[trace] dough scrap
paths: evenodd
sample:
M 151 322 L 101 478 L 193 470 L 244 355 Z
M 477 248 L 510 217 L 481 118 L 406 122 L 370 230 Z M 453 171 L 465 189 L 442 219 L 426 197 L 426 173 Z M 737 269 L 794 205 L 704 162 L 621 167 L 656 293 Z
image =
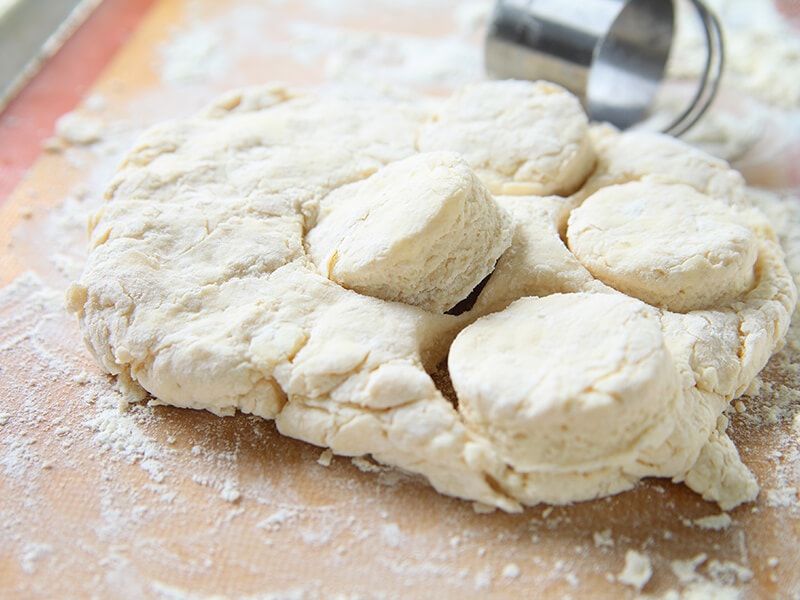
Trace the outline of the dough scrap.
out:
M 755 279 L 754 268 L 758 251 L 757 237 L 747 224 L 745 215 L 687 185 L 647 180 L 605 187 L 592 195 L 570 214 L 566 235 L 570 249 L 595 277 L 618 290 L 653 305 L 680 312 L 719 306 L 738 297 L 751 288 Z
M 275 420 L 279 431 L 347 456 L 365 455 L 425 476 L 439 492 L 514 511 L 539 502 L 566 503 L 619 493 L 647 476 L 672 477 L 726 508 L 753 498 L 755 482 L 727 437 L 722 412 L 751 383 L 785 335 L 798 293 L 767 219 L 751 208 L 740 176 L 721 163 L 669 138 L 585 127 L 564 92 L 528 82 L 488 82 L 464 90 L 448 100 L 353 99 L 310 94 L 275 85 L 230 92 L 197 116 L 160 125 L 141 136 L 107 189 L 107 204 L 90 222 L 90 251 L 82 277 L 67 290 L 67 306 L 78 318 L 85 340 L 101 366 L 150 401 L 229 415 L 239 410 Z M 631 182 L 648 189 L 688 185 L 735 222 L 744 215 L 755 246 L 752 283 L 698 309 L 680 312 L 627 297 L 594 276 L 563 241 L 571 212 L 590 214 L 593 193 L 613 196 Z M 349 289 L 318 270 L 332 246 L 366 248 L 393 223 L 420 251 L 390 256 L 391 272 L 369 271 L 371 280 L 408 281 L 394 271 L 408 267 L 424 284 L 390 300 Z M 561 355 L 593 365 L 585 337 L 588 322 L 609 332 L 598 339 L 603 377 L 587 370 L 574 379 L 602 389 L 602 394 L 541 392 L 532 376 Z M 452 228 L 439 228 L 454 239 L 440 243 L 412 227 L 435 224 L 452 200 L 481 209 Z M 549 348 L 524 344 L 534 325 L 528 312 L 540 310 L 556 320 L 542 329 L 575 344 Z M 440 312 L 493 266 L 472 309 L 457 316 Z M 390 208 L 369 191 L 376 181 L 388 185 L 387 196 L 409 189 L 421 195 L 399 197 Z M 352 207 L 364 203 L 379 223 L 357 222 L 343 234 Z M 450 271 L 422 268 L 455 248 Z M 545 416 L 567 428 L 547 430 L 530 406 L 546 407 Z M 440 369 L 450 351 L 456 398 Z M 467 146 L 436 148 L 426 146 L 441 134 Z M 506 191 L 491 200 L 464 164 L 465 160 L 490 189 Z M 432 210 L 408 221 L 395 216 L 403 207 Z M 411 164 L 428 173 L 420 180 L 399 177 Z M 473 126 L 463 115 L 473 100 L 480 117 Z M 444 293 L 419 301 L 420 289 L 438 287 Z M 511 443 L 516 432 L 532 453 L 527 455 Z M 445 184 L 440 194 L 419 183 L 422 179 Z M 516 113 L 514 94 L 532 100 Z M 589 428 L 597 414 L 605 419 L 603 428 Z M 482 331 L 492 343 L 475 349 Z M 588 419 L 570 420 L 569 406 Z M 493 105 L 499 127 L 488 127 Z M 523 389 L 537 391 L 516 404 Z M 490 403 L 482 385 L 497 392 Z M 602 397 L 594 411 L 585 400 Z M 626 411 L 607 400 L 619 396 Z M 565 372 L 562 359 L 551 376 Z M 516 379 L 499 375 L 513 367 Z M 526 370 L 523 356 L 535 359 Z
M 588 131 L 588 120 L 578 100 L 563 88 L 548 82 L 530 82 L 507 80 L 472 84 L 454 93 L 418 132 L 417 144 L 419 151 L 446 150 L 461 153 L 494 194 L 537 195 L 567 195 L 579 188 L 594 167 L 595 157 Z
M 462 300 L 490 273 L 500 255 L 507 249 L 511 242 L 510 218 L 492 197 L 464 160 L 458 154 L 447 152 L 420 153 L 388 165 L 364 181 L 338 190 L 327 197 L 323 207 L 324 215 L 306 237 L 310 256 L 323 274 L 347 288 L 390 301 L 404 302 L 436 312 L 445 312 Z

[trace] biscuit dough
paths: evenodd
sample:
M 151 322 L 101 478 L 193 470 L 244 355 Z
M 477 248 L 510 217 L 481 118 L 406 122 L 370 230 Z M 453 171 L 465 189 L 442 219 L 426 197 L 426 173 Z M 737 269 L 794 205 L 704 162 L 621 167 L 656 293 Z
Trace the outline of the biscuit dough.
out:
M 484 180 L 493 193 L 516 195 L 534 194 L 545 195 L 555 194 L 567 195 L 579 188 L 594 167 L 595 157 L 588 131 L 588 120 L 578 100 L 563 88 L 548 82 L 529 82 L 509 80 L 473 84 L 454 93 L 426 122 L 419 132 L 416 145 L 420 151 L 447 150 L 459 152 Z
M 673 428 L 670 418 L 680 394 L 679 378 L 663 338 L 658 312 L 638 301 L 619 294 L 574 293 L 522 298 L 502 311 L 485 316 L 461 331 L 451 346 L 448 361 L 449 370 L 465 421 L 492 441 L 504 461 L 520 472 L 543 470 L 566 472 L 593 470 L 601 466 L 629 463 L 643 447 L 661 444 Z
M 679 312 L 718 306 L 738 297 L 752 287 L 755 278 L 754 269 L 758 248 L 756 235 L 747 224 L 747 214 L 697 191 L 690 185 L 646 180 L 601 188 L 570 214 L 566 235 L 569 248 L 595 277 L 616 289 L 653 305 Z
M 67 290 L 67 300 L 98 363 L 138 398 L 227 415 L 242 411 L 275 420 L 280 432 L 349 456 L 365 455 L 426 477 L 438 491 L 514 511 L 539 502 L 566 503 L 621 492 L 647 476 L 672 477 L 726 508 L 754 498 L 758 487 L 727 435 L 723 411 L 752 381 L 784 338 L 797 292 L 769 223 L 751 208 L 740 176 L 723 164 L 668 138 L 587 127 L 574 98 L 552 86 L 527 82 L 491 82 L 470 87 L 445 100 L 348 99 L 300 92 L 276 85 L 231 92 L 195 117 L 163 124 L 144 134 L 128 155 L 108 188 L 106 206 L 90 221 L 90 250 L 83 276 Z M 598 195 L 629 202 L 618 190 L 630 184 L 677 210 L 702 212 L 695 202 L 670 204 L 673 190 L 686 188 L 711 199 L 716 215 L 737 224 L 746 212 L 748 233 L 736 258 L 747 272 L 725 271 L 725 298 L 705 298 L 682 313 L 661 300 L 647 304 L 615 289 L 617 281 L 601 281 L 563 241 L 568 221 L 593 220 Z M 456 316 L 442 312 L 492 270 L 472 308 Z M 678 244 L 689 260 L 719 246 L 698 227 L 693 246 Z M 654 244 L 642 269 L 656 268 L 663 258 Z M 606 251 L 592 241 L 590 257 Z
M 403 302 L 438 312 L 444 312 L 463 300 L 491 271 L 498 258 L 511 244 L 511 220 L 462 158 L 456 153 L 440 151 L 415 155 L 388 165 L 364 181 L 331 193 L 323 203 L 323 216 L 306 238 L 310 255 L 322 273 L 347 288 L 386 300 Z

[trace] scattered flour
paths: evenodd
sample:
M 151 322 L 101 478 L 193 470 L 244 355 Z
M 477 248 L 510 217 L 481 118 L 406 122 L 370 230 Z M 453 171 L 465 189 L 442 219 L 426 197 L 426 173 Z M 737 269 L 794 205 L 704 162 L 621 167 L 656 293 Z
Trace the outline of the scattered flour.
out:
M 516 563 L 510 563 L 504 566 L 502 573 L 502 576 L 508 579 L 516 579 L 520 577 L 521 571 L 519 567 Z
M 34 574 L 37 570 L 44 558 L 52 553 L 53 550 L 51 546 L 46 544 L 34 544 L 36 543 L 27 545 L 21 558 L 21 567 L 24 572 L 30 575 Z
M 380 536 L 382 543 L 392 548 L 398 548 L 403 540 L 403 535 L 400 530 L 399 526 L 395 523 L 387 523 L 380 526 Z
M 283 525 L 291 523 L 297 520 L 300 516 L 298 510 L 287 508 L 280 508 L 265 519 L 258 523 L 258 527 L 265 530 L 272 531 L 280 530 Z
M 714 559 L 708 562 L 708 571 L 714 582 L 733 585 L 750 581 L 753 577 L 753 572 L 749 569 L 731 561 L 721 561 Z
M 794 487 L 784 487 L 780 488 L 765 489 L 765 493 L 767 500 L 767 505 L 772 508 L 783 508 L 795 506 L 798 499 L 798 490 Z
M 475 588 L 479 590 L 485 590 L 491 587 L 492 583 L 492 575 L 491 570 L 488 566 L 481 569 L 475 576 L 474 582 L 475 584 Z
M 611 530 L 607 529 L 599 532 L 593 532 L 593 539 L 595 547 L 600 548 L 604 547 L 613 548 L 615 544 L 614 541 Z
M 686 585 L 695 582 L 702 581 L 704 578 L 695 571 L 698 567 L 708 560 L 707 554 L 702 553 L 689 560 L 675 560 L 670 562 L 670 568 L 681 584 Z
M 239 501 L 241 497 L 241 494 L 235 481 L 231 480 L 226 480 L 223 486 L 222 490 L 220 494 L 221 498 L 231 503 L 235 503 Z

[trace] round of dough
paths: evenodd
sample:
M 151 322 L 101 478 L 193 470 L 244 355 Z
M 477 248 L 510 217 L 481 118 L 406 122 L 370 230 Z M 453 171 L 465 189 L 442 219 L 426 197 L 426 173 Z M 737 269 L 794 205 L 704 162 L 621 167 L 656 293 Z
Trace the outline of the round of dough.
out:
M 645 179 L 652 179 L 664 182 L 681 183 L 689 185 L 699 192 L 732 205 L 746 205 L 744 199 L 745 181 L 741 174 L 731 168 L 727 162 L 704 152 L 679 139 L 661 133 L 631 130 L 620 132 L 607 124 L 591 126 L 590 135 L 597 157 L 597 167 L 585 184 L 575 195 L 583 199 L 603 187 Z
M 740 218 L 737 210 L 686 185 L 643 181 L 604 188 L 591 196 L 570 215 L 567 230 L 568 247 L 595 277 L 618 290 L 653 305 L 677 312 L 683 312 L 717 306 L 749 290 L 754 282 L 754 265 L 759 251 L 756 234 Z
M 417 141 L 419 151 L 446 150 L 460 152 L 494 194 L 515 195 L 567 195 L 579 188 L 594 167 L 595 157 L 588 133 L 588 120 L 577 98 L 553 83 L 506 80 L 477 83 L 463 88 L 451 96 L 420 130 Z
M 519 472 L 548 470 L 563 471 L 621 464 L 642 448 L 662 442 L 670 430 L 663 428 L 680 393 L 678 375 L 663 339 L 657 311 L 636 300 L 617 294 L 573 293 L 519 299 L 504 310 L 482 318 L 460 332 L 451 347 L 448 364 L 459 407 L 469 425 L 488 437 L 506 462 Z
M 491 271 L 498 258 L 511 244 L 510 216 L 502 209 L 463 159 L 451 152 L 434 152 L 415 155 L 388 165 L 363 182 L 337 191 L 323 204 L 323 216 L 307 237 L 309 253 L 321 272 L 344 287 L 385 300 L 402 302 L 443 313 L 465 298 Z

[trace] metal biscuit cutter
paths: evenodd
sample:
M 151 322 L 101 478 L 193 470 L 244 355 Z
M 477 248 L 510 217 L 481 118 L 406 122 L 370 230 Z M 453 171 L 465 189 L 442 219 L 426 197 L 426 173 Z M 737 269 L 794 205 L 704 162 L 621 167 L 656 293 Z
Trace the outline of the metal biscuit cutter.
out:
M 561 85 L 580 97 L 591 120 L 609 122 L 623 130 L 638 122 L 646 115 L 662 80 L 674 37 L 675 7 L 673 0 L 497 0 L 485 41 L 486 69 L 491 77 L 537 80 L 544 79 Z M 717 92 L 724 65 L 724 45 L 722 28 L 716 16 L 699 0 L 690 0 L 704 30 L 707 53 L 697 90 L 686 107 L 663 131 L 676 137 L 685 133 L 701 118 L 711 104 Z

